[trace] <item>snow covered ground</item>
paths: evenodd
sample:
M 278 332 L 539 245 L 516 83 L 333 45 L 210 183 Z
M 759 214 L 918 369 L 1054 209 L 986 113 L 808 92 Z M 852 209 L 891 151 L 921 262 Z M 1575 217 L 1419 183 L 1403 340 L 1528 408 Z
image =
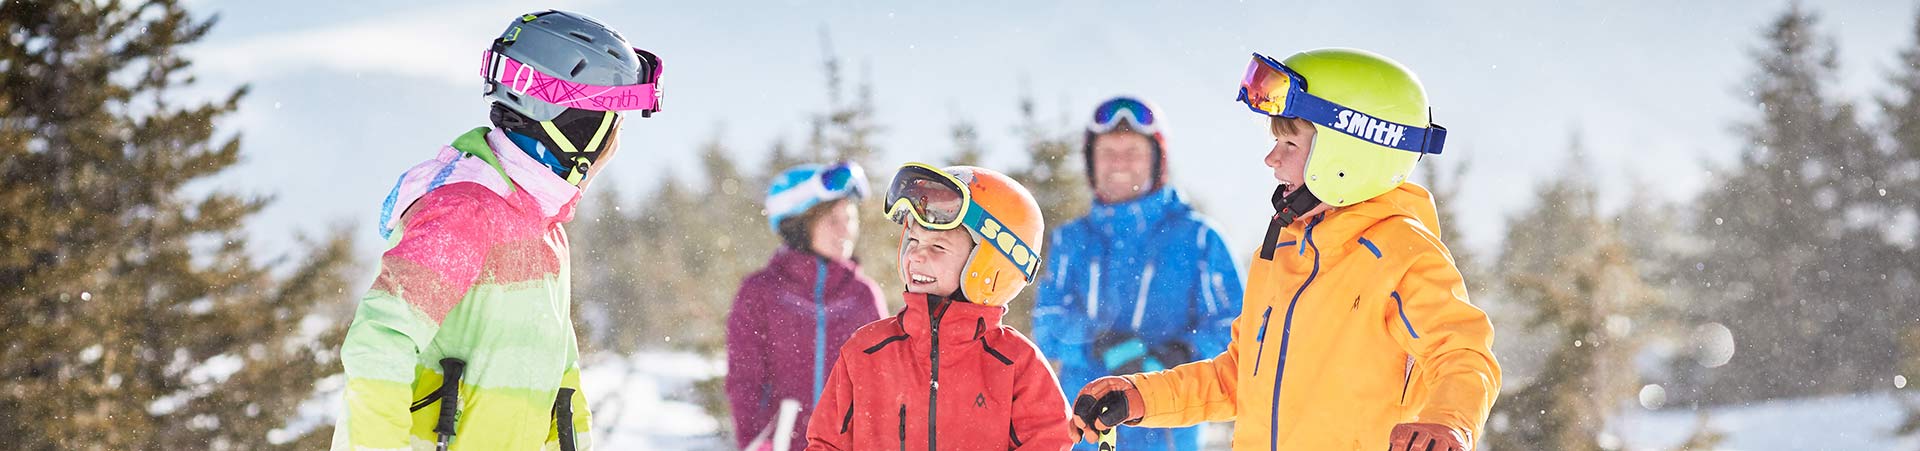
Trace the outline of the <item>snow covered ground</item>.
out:
M 1892 437 L 1891 432 L 1904 418 L 1904 411 L 1896 395 L 1889 393 L 1872 393 L 1789 400 L 1778 400 L 1739 406 L 1730 406 L 1708 409 L 1709 427 L 1724 434 L 1719 450 L 1733 450 L 1920 450 L 1920 439 Z M 1696 412 L 1688 410 L 1647 411 L 1636 407 L 1630 409 L 1610 428 L 1627 450 L 1666 450 L 1681 443 L 1693 432 L 1698 420 Z
M 596 448 L 624 450 L 722 450 L 731 448 L 731 438 L 718 436 L 724 418 L 712 418 L 697 404 L 696 383 L 724 375 L 725 361 L 684 352 L 650 351 L 627 356 L 597 356 L 586 362 L 582 379 L 594 413 Z M 1719 451 L 1810 450 L 1920 450 L 1920 437 L 1894 437 L 1891 432 L 1905 418 L 1899 395 L 1920 403 L 1920 397 L 1883 392 L 1776 401 L 1707 409 L 1708 426 L 1724 435 Z M 1696 411 L 1677 409 L 1650 411 L 1632 405 L 1608 429 L 1609 435 L 1601 441 L 1629 451 L 1670 450 L 1692 434 L 1700 420 Z M 292 430 L 303 430 L 332 421 L 338 410 L 339 381 L 331 379 L 321 385 L 321 393 L 303 409 Z
M 647 351 L 628 356 L 600 356 L 583 364 L 582 383 L 594 414 L 596 449 L 639 450 L 720 450 L 732 447 L 732 437 L 719 437 L 722 419 L 713 418 L 698 405 L 695 384 L 702 380 L 723 376 L 726 362 L 685 352 Z
M 583 381 L 592 397 L 596 423 L 602 426 L 599 443 L 613 449 L 654 450 L 725 450 L 729 442 L 714 435 L 724 419 L 713 419 L 691 400 L 694 382 L 724 374 L 724 362 L 687 353 L 647 352 L 624 358 L 611 358 L 591 363 L 585 371 Z M 1726 436 L 1718 449 L 1728 451 L 1801 450 L 1920 450 L 1920 439 L 1892 437 L 1891 432 L 1903 419 L 1903 410 L 1897 397 L 1889 392 L 1776 401 L 1708 409 L 1708 425 Z M 1697 427 L 1698 417 L 1695 411 L 1677 409 L 1650 411 L 1635 406 L 1628 409 L 1609 429 L 1613 436 L 1602 438 L 1626 450 L 1668 450 L 1684 441 Z M 613 386 L 622 380 L 626 384 L 617 394 Z M 608 423 L 618 416 L 618 425 Z

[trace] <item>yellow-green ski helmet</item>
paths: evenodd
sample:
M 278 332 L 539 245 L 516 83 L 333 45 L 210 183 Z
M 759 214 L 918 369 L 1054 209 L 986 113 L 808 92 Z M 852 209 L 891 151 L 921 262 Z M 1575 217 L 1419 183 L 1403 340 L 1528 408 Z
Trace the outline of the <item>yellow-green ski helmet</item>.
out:
M 1297 53 L 1280 62 L 1256 53 L 1241 86 L 1240 100 L 1256 112 L 1272 116 L 1299 118 L 1312 122 L 1317 130 L 1305 170 L 1305 184 L 1320 201 L 1337 207 L 1355 204 L 1388 192 L 1407 180 L 1417 161 L 1425 154 L 1440 154 L 1447 130 L 1431 122 L 1428 98 L 1420 80 L 1411 70 L 1384 56 L 1362 50 L 1343 48 L 1324 48 Z

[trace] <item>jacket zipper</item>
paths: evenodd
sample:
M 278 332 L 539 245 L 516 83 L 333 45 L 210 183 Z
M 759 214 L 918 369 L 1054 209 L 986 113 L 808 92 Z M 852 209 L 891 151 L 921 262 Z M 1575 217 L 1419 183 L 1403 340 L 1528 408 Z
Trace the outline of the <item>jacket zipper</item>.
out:
M 937 395 L 939 387 L 940 358 L 940 324 L 945 312 L 945 306 L 952 301 L 943 299 L 946 303 L 930 299 L 929 309 L 931 328 L 931 361 L 932 365 L 930 379 L 928 415 L 928 451 L 937 450 Z M 936 313 L 936 303 L 941 307 Z
M 827 336 L 826 338 L 827 315 L 824 295 L 828 270 L 824 258 L 816 257 L 816 278 L 813 291 L 815 304 L 815 328 L 813 374 L 813 396 L 817 401 L 823 391 L 826 377 L 825 371 L 830 362 L 825 362 Z
M 1411 376 L 1415 366 L 1415 358 L 1408 356 L 1403 382 L 1403 389 L 1401 395 L 1399 404 L 1403 406 L 1407 405 L 1407 394 L 1410 387 Z
M 1256 336 L 1257 348 L 1256 359 L 1253 363 L 1255 370 L 1253 374 L 1256 376 L 1259 374 L 1261 366 L 1260 363 L 1264 353 L 1264 338 L 1269 322 L 1270 315 L 1272 311 L 1272 306 L 1268 305 L 1262 314 L 1262 322 Z
M 1321 253 L 1312 239 L 1312 231 L 1324 217 L 1324 215 L 1315 217 L 1305 228 L 1303 239 L 1304 247 L 1311 247 L 1315 253 L 1312 270 L 1289 303 L 1283 324 L 1280 348 L 1272 393 L 1269 432 L 1270 449 L 1277 450 L 1278 437 L 1277 433 L 1281 391 L 1290 339 L 1291 322 L 1295 308 L 1300 298 L 1317 276 L 1320 266 Z
M 906 442 L 907 438 L 906 425 L 906 412 L 907 408 L 905 404 L 901 404 L 899 410 L 898 434 L 899 440 L 899 449 L 902 451 L 906 451 Z

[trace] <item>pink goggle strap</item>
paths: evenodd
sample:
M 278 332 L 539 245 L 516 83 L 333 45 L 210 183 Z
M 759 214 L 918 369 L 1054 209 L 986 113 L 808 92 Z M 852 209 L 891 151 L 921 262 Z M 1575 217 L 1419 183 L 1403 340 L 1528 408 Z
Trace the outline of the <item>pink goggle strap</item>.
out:
M 599 111 L 613 111 L 658 110 L 660 97 L 656 82 L 621 86 L 603 86 L 577 83 L 550 76 L 511 58 L 486 51 L 483 55 L 483 74 L 488 80 L 498 83 L 501 89 L 508 89 L 515 93 L 528 96 L 560 106 Z

